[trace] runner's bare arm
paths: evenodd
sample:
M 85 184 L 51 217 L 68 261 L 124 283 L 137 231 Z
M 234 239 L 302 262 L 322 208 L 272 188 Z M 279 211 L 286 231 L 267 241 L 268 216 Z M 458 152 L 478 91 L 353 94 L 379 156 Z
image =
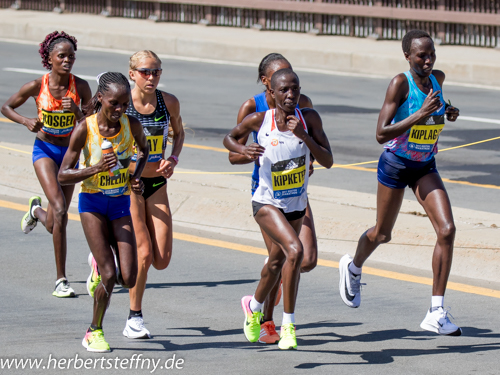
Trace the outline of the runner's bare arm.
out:
M 454 106 L 450 104 L 445 104 L 446 110 L 445 108 L 445 113 L 448 121 L 455 122 L 459 115 L 459 109 Z M 445 79 L 445 73 L 439 70 L 433 70 L 432 74 L 433 74 L 441 87 L 443 87 L 443 86 Z
M 333 157 L 330 145 L 327 137 L 323 130 L 322 121 L 318 113 L 313 109 L 304 109 L 302 113 L 306 121 L 309 133 L 305 131 L 302 122 L 295 116 L 288 116 L 288 127 L 298 138 L 302 139 L 309 149 L 311 153 L 319 164 L 326 168 L 330 168 L 333 164 Z
M 74 169 L 79 159 L 81 151 L 85 146 L 87 135 L 87 126 L 86 121 L 84 118 L 75 128 L 71 136 L 69 145 L 62 162 L 58 175 L 58 180 L 61 185 L 69 185 L 78 183 L 98 173 L 106 171 L 113 167 L 117 164 L 117 156 L 113 153 L 105 154 L 103 153 L 100 161 L 96 165 L 82 169 Z
M 399 107 L 407 95 L 409 88 L 405 74 L 400 74 L 393 79 L 389 85 L 383 105 L 379 115 L 376 133 L 376 139 L 381 144 L 389 141 L 404 133 L 420 120 L 438 110 L 442 104 L 438 96 L 440 91 L 435 92 L 431 89 L 421 108 L 413 114 L 398 123 L 392 124 L 391 123 Z
M 256 106 L 255 99 L 251 98 L 242 104 L 238 113 L 237 120 L 238 124 L 242 122 L 245 117 L 252 113 L 256 112 Z M 234 165 L 237 164 L 247 164 L 253 161 L 241 154 L 230 151 L 228 156 L 230 163 Z M 248 135 L 238 140 L 239 144 L 246 145 L 249 137 Z
M 253 113 L 245 117 L 242 122 L 235 127 L 224 139 L 223 144 L 228 150 L 242 155 L 254 162 L 258 157 L 262 155 L 265 149 L 256 143 L 246 146 L 238 142 L 238 140 L 249 136 L 252 131 L 258 131 L 265 117 L 265 112 L 260 112 L 256 113 Z
M 42 79 L 42 76 L 36 80 L 29 82 L 22 86 L 20 90 L 9 98 L 2 107 L 1 111 L 4 116 L 13 121 L 27 127 L 32 132 L 36 133 L 42 128 L 43 124 L 38 118 L 28 118 L 19 114 L 15 110 L 27 101 L 31 97 L 37 97 L 40 91 Z
M 137 157 L 136 166 L 133 174 L 130 178 L 133 191 L 140 194 L 142 191 L 140 182 L 140 178 L 145 167 L 147 163 L 149 152 L 149 148 L 145 134 L 142 125 L 139 120 L 132 116 L 128 116 L 130 124 L 131 131 L 135 141 L 137 150 Z
M 91 90 L 89 85 L 87 81 L 75 76 L 75 81 L 78 94 L 81 100 L 81 108 L 83 108 L 87 105 L 90 100 L 92 96 Z M 63 108 L 69 110 L 74 113 L 77 120 L 81 120 L 84 116 L 82 111 L 70 97 L 63 97 L 62 102 Z
M 181 152 L 184 142 L 185 134 L 180 111 L 180 104 L 178 99 L 174 95 L 162 92 L 165 104 L 170 114 L 170 125 L 171 125 L 173 134 L 172 147 L 171 157 L 163 158 L 160 162 L 160 167 L 155 171 L 161 174 L 168 179 L 173 174 L 175 166 L 177 165 L 175 158 L 178 158 Z

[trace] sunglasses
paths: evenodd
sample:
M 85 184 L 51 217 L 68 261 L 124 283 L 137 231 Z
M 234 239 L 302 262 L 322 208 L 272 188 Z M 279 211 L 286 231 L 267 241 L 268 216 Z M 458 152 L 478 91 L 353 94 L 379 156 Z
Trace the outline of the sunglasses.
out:
M 161 74 L 162 73 L 162 69 L 133 69 L 136 71 L 144 78 L 148 78 L 152 75 L 154 77 L 159 77 Z

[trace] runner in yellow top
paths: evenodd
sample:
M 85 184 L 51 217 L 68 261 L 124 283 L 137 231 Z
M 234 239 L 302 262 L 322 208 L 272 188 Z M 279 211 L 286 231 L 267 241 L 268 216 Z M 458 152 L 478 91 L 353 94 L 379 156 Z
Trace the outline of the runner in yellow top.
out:
M 89 352 L 106 352 L 110 350 L 103 336 L 102 323 L 116 280 L 120 279 L 122 286 L 126 288 L 134 287 L 137 274 L 137 252 L 130 212 L 130 189 L 136 194 L 141 194 L 144 190 L 144 185 L 140 179 L 141 174 L 146 164 L 149 150 L 141 124 L 138 120 L 124 114 L 130 99 L 130 88 L 127 78 L 120 73 L 108 72 L 100 76 L 98 90 L 89 106 L 88 112 L 95 112 L 93 116 L 88 117 L 76 127 L 59 173 L 59 179 L 62 185 L 73 184 L 82 181 L 82 188 L 79 197 L 79 209 L 82 225 L 90 248 L 100 273 L 100 283 L 94 291 L 94 305 L 92 322 L 82 342 Z M 134 139 L 137 145 L 137 159 L 135 172 L 129 176 L 129 164 L 134 153 L 133 148 Z M 82 150 L 84 158 L 84 170 L 75 168 Z M 115 264 L 114 255 L 118 258 Z M 115 255 L 111 246 L 116 250 Z
M 29 210 L 24 216 L 21 222 L 21 228 L 26 234 L 31 232 L 40 220 L 52 236 L 55 256 L 57 279 L 53 295 L 57 297 L 71 297 L 75 295 L 66 278 L 66 265 L 67 243 L 66 238 L 67 210 L 73 195 L 74 185 L 60 186 L 57 180 L 57 175 L 63 158 L 69 143 L 69 139 L 76 121 L 82 118 L 83 114 L 79 107 L 86 105 L 92 96 L 90 88 L 87 82 L 71 74 L 72 68 L 76 58 L 77 42 L 75 38 L 65 33 L 56 31 L 46 36 L 39 48 L 43 66 L 51 72 L 26 84 L 3 105 L 2 113 L 8 118 L 27 127 L 29 131 L 37 134 L 33 150 L 33 163 L 36 174 L 49 203 L 46 211 L 42 209 L 41 197 L 33 196 L 29 202 Z M 17 113 L 16 109 L 26 102 L 30 97 L 35 98 L 38 111 L 38 118 L 28 118 Z
M 161 74 L 161 61 L 154 52 L 145 50 L 138 52 L 131 56 L 129 64 L 129 75 L 135 86 L 131 93 L 131 101 L 126 113 L 137 118 L 141 122 L 150 147 L 148 162 L 143 172 L 141 179 L 144 183 L 145 189 L 142 195 L 132 195 L 131 200 L 131 212 L 137 244 L 138 258 L 138 273 L 136 287 L 129 289 L 130 301 L 130 310 L 123 335 L 131 339 L 150 338 L 150 332 L 145 328 L 142 313 L 142 301 L 145 290 L 148 271 L 151 265 L 158 270 L 163 270 L 169 265 L 172 254 L 172 220 L 167 193 L 167 179 L 172 176 L 175 167 L 178 163 L 184 140 L 184 131 L 181 118 L 179 101 L 175 96 L 157 89 Z M 172 147 L 170 156 L 165 157 L 168 137 L 172 137 Z M 133 174 L 136 165 L 134 156 L 129 170 Z

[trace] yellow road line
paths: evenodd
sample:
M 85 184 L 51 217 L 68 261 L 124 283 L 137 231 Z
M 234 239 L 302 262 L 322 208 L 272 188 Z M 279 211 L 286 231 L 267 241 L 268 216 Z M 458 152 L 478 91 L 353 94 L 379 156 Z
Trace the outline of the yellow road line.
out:
M 6 149 L 9 150 L 18 152 L 31 155 L 32 153 L 33 152 L 29 152 L 21 150 L 8 147 L 4 146 L 1 146 L 0 144 L 0 148 Z
M 496 137 L 492 138 L 484 140 L 471 143 L 457 146 L 439 150 L 439 152 L 442 152 L 456 149 L 470 146 L 487 142 L 495 140 L 500 139 L 500 137 Z
M 214 151 L 219 152 L 227 153 L 229 152 L 227 149 L 223 148 L 221 148 L 206 146 L 192 144 L 188 144 L 184 143 L 183 146 L 184 147 L 198 149 Z
M 267 250 L 261 248 L 234 243 L 226 241 L 218 240 L 195 236 L 187 234 L 174 232 L 173 239 L 199 244 L 260 255 L 268 255 Z M 383 270 L 365 266 L 362 273 L 370 275 L 397 280 L 426 285 L 432 285 L 432 279 L 430 278 L 417 276 L 395 272 Z M 500 291 L 492 289 L 474 286 L 460 283 L 448 282 L 447 289 L 472 294 L 496 298 L 500 298 Z M 0 200 L 0 207 L 26 212 L 29 206 L 2 200 Z M 339 263 L 334 261 L 318 259 L 317 265 L 333 268 L 338 268 Z M 68 213 L 68 219 L 76 221 L 80 221 L 79 215 Z
M 10 120 L 5 118 L 0 118 L 0 122 L 3 122 L 12 123 L 14 122 Z

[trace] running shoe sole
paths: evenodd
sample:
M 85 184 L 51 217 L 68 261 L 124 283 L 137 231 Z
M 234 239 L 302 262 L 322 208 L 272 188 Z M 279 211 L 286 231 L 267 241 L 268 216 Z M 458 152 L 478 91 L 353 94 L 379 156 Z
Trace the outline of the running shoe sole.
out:
M 348 267 L 352 259 L 349 255 L 345 254 L 341 259 L 339 263 L 339 278 L 340 276 L 339 285 L 339 290 L 342 300 L 348 307 L 355 308 L 360 307 L 354 303 L 355 295 L 352 300 L 349 300 L 348 295 L 349 294 L 346 285 L 346 278 L 350 276 L 348 275 L 349 271 Z
M 103 353 L 111 352 L 110 348 L 109 350 L 107 350 L 90 348 L 88 345 L 87 340 L 85 340 L 85 337 L 82 341 L 82 344 L 85 349 L 90 352 Z

